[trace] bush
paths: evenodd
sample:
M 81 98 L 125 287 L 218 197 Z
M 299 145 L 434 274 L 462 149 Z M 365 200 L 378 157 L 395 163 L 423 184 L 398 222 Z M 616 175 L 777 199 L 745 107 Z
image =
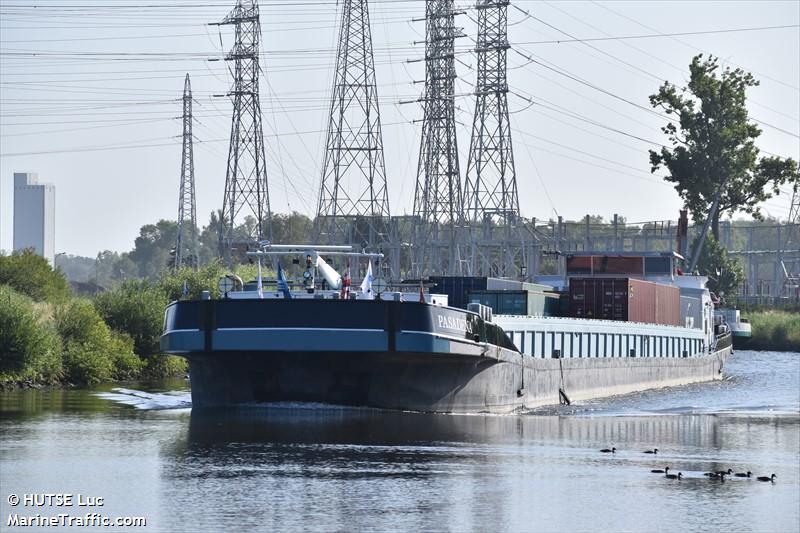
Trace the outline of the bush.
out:
M 0 255 L 0 284 L 8 285 L 18 292 L 26 295 L 37 301 L 45 301 L 54 303 L 65 302 L 70 296 L 70 288 L 68 282 L 59 270 L 54 270 L 46 260 L 30 249 L 16 251 L 10 256 Z
M 49 382 L 58 378 L 61 366 L 61 343 L 51 321 L 38 310 L 30 298 L 18 293 L 9 286 L 0 285 L 0 381 L 30 379 L 40 382 Z
M 108 328 L 90 301 L 83 299 L 76 299 L 57 307 L 54 314 L 56 327 L 64 342 L 71 342 L 86 343 L 99 346 L 108 344 L 110 333 Z
M 132 338 L 126 334 L 118 332 L 112 330 L 110 338 L 110 348 L 109 352 L 114 366 L 114 370 L 112 378 L 115 380 L 131 380 L 139 378 L 145 366 L 145 362 L 134 353 L 134 344 Z
M 164 292 L 169 302 L 186 298 L 191 299 L 199 299 L 203 290 L 209 290 L 213 298 L 218 297 L 218 281 L 225 273 L 225 269 L 219 261 L 215 261 L 196 271 L 188 267 L 184 267 L 176 272 L 167 270 L 159 280 L 158 287 Z M 184 296 L 184 281 L 188 289 L 188 295 Z
M 143 371 L 144 376 L 150 379 L 158 379 L 168 377 L 172 377 L 186 374 L 188 370 L 188 362 L 183 358 L 176 356 L 164 354 L 158 354 L 145 358 L 145 367 Z
M 240 277 L 241 277 L 244 282 L 252 281 L 257 279 L 257 265 L 253 264 L 241 264 L 235 266 L 234 273 Z M 267 261 L 262 261 L 262 279 L 275 279 L 276 275 L 275 271 L 267 267 Z M 286 268 L 287 264 L 282 266 Z
M 144 280 L 127 280 L 119 288 L 96 296 L 94 302 L 95 307 L 108 325 L 117 330 L 128 334 L 133 340 L 135 353 L 143 357 L 153 355 L 159 352 L 159 342 L 163 327 L 164 310 L 169 301 L 161 289 Z
M 746 346 L 750 349 L 800 351 L 800 315 L 782 311 L 762 311 L 760 312 L 749 312 L 744 315 L 751 322 L 752 332 L 752 338 Z
M 133 352 L 133 343 L 130 338 L 111 331 L 90 301 L 82 299 L 76 299 L 56 309 L 55 316 L 56 327 L 65 345 L 64 358 L 64 372 L 68 382 L 89 385 L 112 379 L 127 379 L 137 376 L 143 364 Z
M 200 299 L 203 290 L 208 290 L 212 298 L 219 298 L 218 282 L 229 270 L 224 267 L 220 261 L 215 261 L 198 270 L 187 267 L 184 267 L 177 271 L 166 271 L 159 280 L 158 286 L 165 294 L 169 301 L 184 299 Z M 242 278 L 245 283 L 257 278 L 257 265 L 243 264 L 235 266 L 234 273 Z M 262 276 L 265 280 L 276 275 L 272 270 L 264 266 L 262 270 Z M 184 284 L 185 282 L 188 294 L 184 295 Z
M 90 343 L 71 341 L 66 343 L 63 358 L 65 379 L 69 384 L 90 385 L 110 380 L 114 371 L 114 365 L 109 355 Z

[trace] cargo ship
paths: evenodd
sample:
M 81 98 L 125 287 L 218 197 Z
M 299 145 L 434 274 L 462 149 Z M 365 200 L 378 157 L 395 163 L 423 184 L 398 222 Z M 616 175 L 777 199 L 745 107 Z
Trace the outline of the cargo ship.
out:
M 265 244 L 261 250 L 247 253 L 256 261 L 277 261 L 277 280 L 245 282 L 229 275 L 220 280 L 218 299 L 205 290 L 201 299 L 176 301 L 166 308 L 161 351 L 185 357 L 189 362 L 193 408 L 279 402 L 303 402 L 441 413 L 504 413 L 648 389 L 721 379 L 723 366 L 732 349 L 731 334 L 722 317 L 715 315 L 705 276 L 679 276 L 676 254 L 576 254 L 565 257 L 564 274 L 534 283 L 483 277 L 436 277 L 392 287 L 379 278 L 373 280 L 371 263 L 380 257 L 339 246 L 280 246 Z M 364 280 L 358 289 L 352 286 L 348 267 L 342 276 L 323 257 L 366 263 Z M 279 261 L 287 256 L 305 268 L 297 282 L 288 280 Z

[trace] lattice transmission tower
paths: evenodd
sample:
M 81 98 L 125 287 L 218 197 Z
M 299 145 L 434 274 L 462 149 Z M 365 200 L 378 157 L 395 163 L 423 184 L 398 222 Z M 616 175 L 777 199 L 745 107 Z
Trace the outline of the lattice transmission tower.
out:
M 271 217 L 259 93 L 259 41 L 261 36 L 258 0 L 237 0 L 235 7 L 219 25 L 233 25 L 235 29 L 235 43 L 224 59 L 233 63 L 233 86 L 228 94 L 233 100 L 233 109 L 228 160 L 222 215 L 221 253 L 230 267 L 232 263 L 232 249 L 236 247 L 240 254 L 246 243 L 271 238 Z M 248 226 L 240 225 L 247 215 L 254 217 L 255 223 Z
M 176 270 L 185 264 L 196 269 L 199 265 L 194 172 L 192 126 L 192 94 L 189 73 L 186 74 L 182 100 L 183 108 L 182 120 L 183 124 L 181 178 L 179 192 L 177 239 L 175 249 L 175 262 L 174 266 Z
M 793 298 L 800 298 L 800 183 L 794 183 L 793 187 L 788 218 L 784 231 L 784 237 L 779 255 L 780 264 L 784 277 L 783 287 L 781 289 L 781 295 Z
M 389 209 L 381 128 L 368 7 L 367 0 L 343 0 L 342 6 L 335 76 L 332 91 L 326 146 L 316 222 L 316 230 L 321 241 L 336 244 L 359 244 L 363 242 L 374 245 L 388 239 Z
M 470 266 L 473 274 L 504 275 L 517 274 L 513 266 L 523 263 L 519 256 L 522 249 L 518 226 L 520 213 L 507 102 L 507 51 L 510 47 L 507 37 L 507 14 L 508 0 L 479 0 L 475 7 L 478 17 L 478 30 L 476 48 L 478 71 L 475 89 L 476 101 L 464 194 L 464 207 L 467 219 L 472 225 Z
M 427 0 L 426 5 L 426 39 L 425 58 L 426 66 L 425 89 L 422 99 L 424 114 L 413 213 L 415 222 L 414 263 L 414 275 L 419 276 L 434 274 L 460 274 L 459 247 L 457 240 L 459 228 L 464 216 L 455 119 L 455 39 L 464 35 L 455 26 L 454 0 Z

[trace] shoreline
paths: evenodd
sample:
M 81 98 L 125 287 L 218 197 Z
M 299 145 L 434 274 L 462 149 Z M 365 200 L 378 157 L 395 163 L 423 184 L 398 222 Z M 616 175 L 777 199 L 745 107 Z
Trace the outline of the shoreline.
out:
M 27 390 L 95 390 L 105 386 L 114 386 L 116 387 L 134 383 L 142 384 L 153 383 L 151 384 L 174 380 L 185 380 L 188 384 L 188 374 L 181 373 L 170 376 L 159 377 L 151 380 L 145 379 L 124 380 L 106 381 L 89 385 L 84 384 L 53 382 L 37 382 L 31 379 L 21 380 L 14 380 L 0 381 L 0 393 L 5 392 Z
M 755 310 L 753 311 L 742 311 L 742 317 L 750 322 L 752 329 L 752 336 L 746 343 L 745 350 L 766 351 L 800 351 L 800 313 L 793 313 L 781 310 Z

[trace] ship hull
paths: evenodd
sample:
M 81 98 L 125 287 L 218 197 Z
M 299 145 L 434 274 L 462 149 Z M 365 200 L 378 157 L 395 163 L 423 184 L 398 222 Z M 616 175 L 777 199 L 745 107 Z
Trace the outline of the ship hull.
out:
M 521 352 L 498 325 L 486 322 L 473 312 L 418 303 L 374 301 L 370 302 L 257 300 L 241 301 L 174 302 L 167 310 L 162 350 L 186 357 L 189 361 L 193 408 L 198 408 L 279 402 L 305 402 L 428 412 L 459 413 L 507 413 L 568 400 L 575 401 L 722 378 L 722 367 L 731 351 L 730 337 L 712 354 L 700 354 L 689 357 L 652 357 L 620 356 L 587 357 L 580 351 L 561 350 L 557 358 L 531 355 Z
M 530 359 L 523 362 L 459 356 L 435 356 L 429 353 L 389 354 L 385 353 L 309 352 L 234 352 L 189 357 L 193 406 L 198 408 L 274 402 L 304 402 L 427 412 L 460 413 L 505 413 L 559 403 L 565 399 L 579 401 L 652 389 L 721 379 L 723 365 L 730 352 L 730 346 L 712 355 L 692 358 L 660 359 L 615 358 L 611 359 Z

